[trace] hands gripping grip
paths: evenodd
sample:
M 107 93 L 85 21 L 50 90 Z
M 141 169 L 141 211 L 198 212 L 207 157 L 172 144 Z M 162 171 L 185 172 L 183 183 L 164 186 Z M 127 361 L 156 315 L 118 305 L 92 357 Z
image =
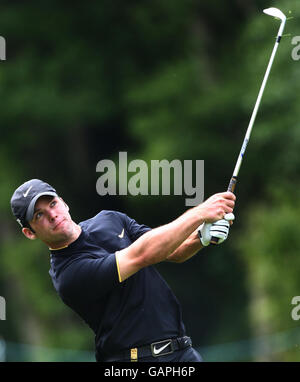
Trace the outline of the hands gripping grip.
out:
M 237 182 L 237 178 L 236 176 L 232 176 L 232 177 L 229 183 L 227 190 L 228 191 L 233 193 Z M 214 245 L 218 244 L 219 240 L 220 239 L 216 237 L 212 237 L 210 243 L 212 244 L 216 244 Z

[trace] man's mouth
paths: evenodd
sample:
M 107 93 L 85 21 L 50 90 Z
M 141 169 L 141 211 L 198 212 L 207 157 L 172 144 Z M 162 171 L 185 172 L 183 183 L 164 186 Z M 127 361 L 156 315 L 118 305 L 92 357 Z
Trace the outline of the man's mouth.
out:
M 61 221 L 54 226 L 53 230 L 56 230 L 65 220 L 66 219 L 62 219 Z

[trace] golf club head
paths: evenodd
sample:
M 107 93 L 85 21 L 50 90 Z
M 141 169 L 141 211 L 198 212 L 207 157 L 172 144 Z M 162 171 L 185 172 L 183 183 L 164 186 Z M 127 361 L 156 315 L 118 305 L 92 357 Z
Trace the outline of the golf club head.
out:
M 278 9 L 279 8 L 272 7 L 270 8 L 264 9 L 263 12 L 268 15 L 278 18 L 283 21 L 287 20 L 286 19 L 286 17 L 283 12 Z

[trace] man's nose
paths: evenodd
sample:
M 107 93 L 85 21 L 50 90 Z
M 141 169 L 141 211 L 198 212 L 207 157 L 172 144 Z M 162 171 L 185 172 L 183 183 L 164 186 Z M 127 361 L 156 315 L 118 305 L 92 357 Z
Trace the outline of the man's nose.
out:
M 57 218 L 57 214 L 56 211 L 55 211 L 51 209 L 51 210 L 48 211 L 48 215 L 50 220 L 52 221 L 56 219 Z

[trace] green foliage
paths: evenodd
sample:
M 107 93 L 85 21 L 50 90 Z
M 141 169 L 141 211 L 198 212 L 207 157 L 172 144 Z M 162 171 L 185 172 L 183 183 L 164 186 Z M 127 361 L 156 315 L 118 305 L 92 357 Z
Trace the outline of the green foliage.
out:
M 92 346 L 92 338 L 91 334 L 80 320 L 60 301 L 53 287 L 51 279 L 48 273 L 50 266 L 48 251 L 47 247 L 40 241 L 31 242 L 21 237 L 5 241 L 1 246 L 1 268 L 5 270 L 4 274 L 6 282 L 6 286 L 4 290 L 7 294 L 7 302 L 10 312 L 9 319 L 17 328 L 21 323 L 20 333 L 30 340 L 30 334 L 25 334 L 22 327 L 22 321 L 25 331 L 27 326 L 26 321 L 31 320 L 31 316 L 37 318 L 36 328 L 35 328 L 41 339 L 51 346 L 65 347 L 70 346 L 71 348 L 75 345 L 77 349 L 86 349 Z M 58 334 L 56 337 L 52 334 L 57 330 Z
M 249 317 L 253 332 L 258 333 L 270 333 L 298 326 L 291 316 L 293 305 L 291 305 L 292 298 L 299 295 L 300 285 L 298 275 L 298 269 L 300 264 L 299 255 L 300 249 L 298 219 L 300 211 L 299 199 L 293 191 L 297 183 L 293 187 L 279 188 L 269 192 L 269 198 L 258 204 L 254 204 L 248 208 L 247 221 L 241 239 L 237 241 L 238 249 L 243 257 L 244 264 L 248 271 L 247 281 L 250 298 L 249 303 Z
M 116 159 L 120 151 L 128 151 L 128 160 L 140 158 L 148 162 L 155 159 L 203 159 L 205 163 L 205 196 L 226 189 L 258 92 L 274 42 L 279 22 L 263 14 L 261 10 L 271 5 L 266 1 L 239 2 L 157 1 L 146 2 L 117 0 L 78 4 L 64 1 L 13 3 L 3 4 L 0 15 L 0 34 L 7 40 L 7 62 L 0 62 L 0 110 L 1 120 L 0 167 L 1 174 L 0 189 L 0 294 L 7 298 L 9 321 L 0 324 L 0 335 L 9 341 L 77 349 L 90 349 L 92 333 L 57 297 L 48 274 L 48 249 L 38 242 L 31 242 L 22 236 L 11 215 L 9 200 L 15 188 L 25 180 L 38 177 L 52 183 L 69 204 L 74 220 L 79 221 L 90 217 L 101 209 L 120 209 L 140 222 L 154 226 L 168 222 L 185 210 L 184 197 L 99 197 L 95 191 L 97 162 L 102 159 Z M 297 268 L 299 203 L 296 186 L 299 182 L 299 87 L 300 63 L 292 59 L 292 37 L 299 34 L 298 27 L 300 5 L 297 0 L 276 1 L 276 6 L 293 18 L 288 20 L 285 33 L 278 51 L 257 117 L 237 188 L 236 221 L 231 230 L 230 238 L 222 247 L 213 247 L 183 265 L 161 264 L 161 270 L 181 301 L 188 330 L 195 344 L 203 345 L 235 341 L 286 329 L 297 325 L 290 318 L 290 299 L 298 293 Z M 292 351 L 280 355 L 285 360 L 294 360 L 297 354 Z

